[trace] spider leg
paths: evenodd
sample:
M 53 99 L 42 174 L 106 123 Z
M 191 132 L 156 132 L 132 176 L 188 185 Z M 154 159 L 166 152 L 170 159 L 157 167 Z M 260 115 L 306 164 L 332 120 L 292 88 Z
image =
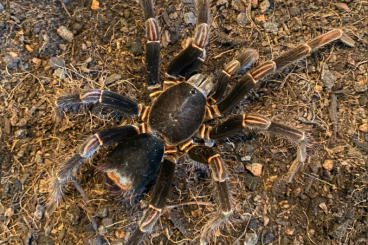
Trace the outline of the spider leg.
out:
M 144 212 L 143 216 L 138 225 L 139 226 L 128 241 L 127 245 L 138 245 L 146 233 L 150 233 L 160 216 L 166 204 L 166 199 L 168 195 L 174 175 L 176 163 L 175 159 L 167 157 L 166 156 L 161 164 L 160 170 L 148 209 Z
M 62 115 L 63 109 L 69 106 L 73 105 L 94 103 L 96 104 L 98 103 L 103 106 L 107 108 L 115 110 L 120 111 L 128 115 L 135 116 L 139 115 L 142 110 L 142 105 L 133 100 L 129 98 L 114 92 L 106 90 L 99 90 L 96 89 L 92 90 L 88 90 L 84 91 L 79 94 L 72 94 L 59 97 L 56 102 L 57 103 L 56 112 L 57 117 L 61 119 Z
M 257 51 L 253 49 L 246 49 L 240 53 L 233 60 L 229 62 L 221 72 L 217 80 L 215 92 L 209 97 L 209 103 L 213 103 L 217 101 L 222 97 L 225 92 L 227 85 L 231 79 L 232 78 L 240 71 L 244 70 L 250 67 L 253 63 L 257 61 L 259 57 Z
M 167 77 L 174 80 L 180 76 L 185 76 L 195 69 L 199 67 L 203 62 L 205 58 L 205 47 L 207 44 L 209 36 L 209 29 L 210 15 L 209 10 L 210 6 L 210 0 L 197 0 L 196 2 L 198 11 L 197 18 L 196 28 L 194 37 L 191 43 L 172 60 L 167 69 Z
M 212 128 L 201 126 L 206 128 L 201 130 L 206 133 L 203 133 L 203 138 L 214 139 L 219 139 L 224 138 L 243 131 L 247 127 L 260 130 L 265 131 L 271 134 L 276 134 L 289 139 L 297 144 L 299 148 L 298 157 L 301 162 L 304 162 L 307 156 L 306 151 L 306 144 L 307 140 L 304 132 L 294 128 L 281 124 L 273 122 L 266 117 L 257 115 L 252 115 L 245 114 L 234 116 L 228 119 L 224 122 Z
M 355 42 L 338 28 L 329 32 L 314 39 L 291 50 L 284 53 L 274 60 L 268 61 L 253 69 L 247 74 L 241 78 L 228 95 L 221 101 L 218 104 L 211 106 L 210 110 L 212 111 L 213 117 L 218 117 L 229 111 L 242 100 L 247 93 L 253 88 L 254 88 L 259 80 L 281 69 L 291 63 L 303 58 L 318 48 L 331 42 L 339 39 L 348 46 L 353 47 Z
M 82 144 L 77 152 L 68 160 L 64 163 L 58 166 L 55 177 L 52 182 L 51 191 L 50 197 L 48 205 L 48 214 L 51 215 L 54 210 L 60 202 L 63 195 L 63 191 L 64 187 L 68 180 L 70 180 L 75 172 L 76 172 L 83 162 L 93 155 L 93 154 L 103 146 L 108 146 L 118 142 L 124 139 L 139 134 L 139 129 L 134 126 L 124 126 L 103 130 L 98 132 L 91 136 Z
M 153 0 L 140 0 L 141 5 L 144 11 L 146 22 L 147 41 L 146 46 L 146 63 L 148 76 L 147 79 L 148 89 L 151 91 L 156 90 L 162 88 L 159 79 L 159 74 L 160 52 L 160 32 L 158 23 L 155 18 L 154 9 L 154 5 Z

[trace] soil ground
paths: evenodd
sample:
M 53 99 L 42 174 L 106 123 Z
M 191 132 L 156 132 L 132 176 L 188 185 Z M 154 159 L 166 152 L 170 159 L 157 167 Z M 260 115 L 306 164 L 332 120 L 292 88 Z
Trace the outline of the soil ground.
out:
M 305 131 L 309 139 L 307 160 L 298 170 L 289 184 L 285 179 L 297 153 L 297 146 L 280 136 L 269 136 L 256 131 L 249 131 L 215 142 L 214 147 L 220 152 L 229 172 L 229 185 L 233 197 L 234 211 L 231 220 L 208 238 L 208 244 L 367 244 L 367 65 L 367 1 L 359 0 L 273 1 L 268 7 L 265 1 L 218 0 L 211 4 L 212 22 L 206 62 L 201 73 L 217 76 L 225 64 L 242 48 L 251 47 L 259 51 L 261 62 L 277 57 L 283 52 L 335 28 L 342 28 L 355 42 L 355 47 L 349 47 L 339 42 L 334 42 L 267 78 L 225 117 L 212 121 L 209 125 L 216 125 L 232 114 L 251 113 L 265 115 L 273 120 Z M 64 1 L 69 17 L 59 0 L 0 0 L 0 163 L 1 167 L 0 244 L 124 244 L 136 227 L 149 201 L 150 190 L 134 198 L 117 197 L 115 188 L 98 169 L 111 149 L 105 149 L 94 155 L 76 174 L 76 179 L 89 199 L 87 203 L 73 185 L 68 188 L 64 201 L 50 218 L 45 216 L 45 207 L 49 191 L 49 182 L 57 165 L 65 161 L 89 135 L 103 129 L 135 122 L 133 118 L 95 106 L 72 108 L 59 125 L 55 119 L 55 99 L 62 94 L 71 93 L 93 88 L 112 90 L 148 105 L 150 101 L 145 84 L 145 26 L 140 6 L 133 0 L 100 1 L 99 10 L 91 10 L 91 0 L 78 0 Z M 218 208 L 216 192 L 207 168 L 184 159 L 177 167 L 176 174 L 164 213 L 144 244 L 198 244 L 202 228 Z M 194 0 L 156 1 L 156 11 L 162 34 L 162 41 L 160 73 L 163 79 L 166 66 L 181 49 L 194 30 L 193 19 L 195 12 Z M 261 176 L 255 176 L 247 169 L 252 165 L 262 166 Z M 63 33 L 58 34 L 62 25 L 66 28 Z M 229 88 L 237 82 L 234 78 Z

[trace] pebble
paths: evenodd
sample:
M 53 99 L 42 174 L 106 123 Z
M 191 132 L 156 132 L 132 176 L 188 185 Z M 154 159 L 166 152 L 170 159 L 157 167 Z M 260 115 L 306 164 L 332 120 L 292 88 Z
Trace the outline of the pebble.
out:
M 142 54 L 143 53 L 143 49 L 139 39 L 135 39 L 135 40 L 127 42 L 126 45 L 126 46 L 129 50 L 132 53 L 137 56 Z
M 15 137 L 19 139 L 22 139 L 26 137 L 28 132 L 27 131 L 26 129 L 20 129 L 16 131 L 15 132 Z
M 244 245 L 256 245 L 258 240 L 258 237 L 256 233 L 246 233 L 244 240 Z
M 257 163 L 253 163 L 251 164 L 246 166 L 247 169 L 255 176 L 260 176 L 262 173 L 262 166 L 263 168 L 262 164 Z
M 42 152 L 40 151 L 38 151 L 35 156 L 35 161 L 38 166 L 42 166 L 43 164 Z
M 61 79 L 66 79 L 67 77 L 67 75 L 64 69 L 60 68 L 56 69 L 55 68 L 54 74 L 55 76 Z
M 260 15 L 256 17 L 255 18 L 255 22 L 258 23 L 262 23 L 260 24 L 267 22 L 265 20 L 265 16 L 264 15 Z
M 15 69 L 17 68 L 19 63 L 20 63 L 20 58 L 18 57 L 13 57 L 10 55 L 5 55 L 3 59 L 3 62 L 7 65 L 5 66 L 9 69 Z
M 100 218 L 106 218 L 108 214 L 108 212 L 107 208 L 104 208 L 102 209 L 98 211 L 97 211 L 95 215 Z
M 249 21 L 245 12 L 242 12 L 238 15 L 237 20 L 238 24 L 243 27 L 247 25 L 249 22 Z
M 335 83 L 335 81 L 338 79 L 328 70 L 324 70 L 322 73 L 321 80 L 322 80 L 324 84 L 327 89 L 331 90 Z
M 251 156 L 248 155 L 246 156 L 241 157 L 241 161 L 245 161 L 243 162 L 247 161 L 250 161 L 251 160 Z
M 263 244 L 268 244 L 272 242 L 272 240 L 273 242 L 275 237 L 274 234 L 270 231 L 266 232 L 266 233 L 263 238 Z
M 113 219 L 111 218 L 105 218 L 102 220 L 102 224 L 107 228 L 113 224 Z
M 65 60 L 61 58 L 56 57 L 52 57 L 52 59 L 51 57 L 48 63 L 49 66 L 56 69 L 59 68 L 64 67 L 65 65 Z
M 218 6 L 226 5 L 228 2 L 228 0 L 218 0 L 216 4 Z
M 301 11 L 300 12 L 300 8 L 296 7 L 291 7 L 290 9 L 289 7 L 290 16 L 294 17 L 295 16 L 300 15 Z
M 270 32 L 276 35 L 278 31 L 278 23 L 270 22 L 266 22 L 265 24 L 264 22 L 264 27 L 267 32 Z
M 255 191 L 257 188 L 259 181 L 259 179 L 251 174 L 250 173 L 246 173 L 244 177 L 244 182 L 247 188 L 251 191 Z
M 335 3 L 334 5 L 340 10 L 347 12 L 350 12 L 350 10 L 347 4 L 345 3 Z
M 105 83 L 105 85 L 109 85 L 121 79 L 122 76 L 119 74 L 114 74 L 110 75 L 110 76 L 106 78 Z
M 347 230 L 349 227 L 350 221 L 348 220 L 346 220 L 341 223 L 335 223 L 332 227 L 331 231 L 328 234 L 332 237 L 336 239 L 342 238 L 342 237 L 346 235 L 347 231 Z
M 188 12 L 190 13 L 186 13 L 184 16 L 184 20 L 186 24 L 191 24 L 195 25 L 196 21 L 195 14 L 194 16 L 193 12 Z
M 356 79 L 356 81 L 354 87 L 355 91 L 358 92 L 363 92 L 367 91 L 367 81 L 366 77 L 362 76 L 363 75 L 358 75 Z
M 74 38 L 74 34 L 70 31 L 64 26 L 60 26 L 57 30 L 58 35 L 65 40 L 69 42 L 73 42 L 72 41 Z
M 329 159 L 327 159 L 327 161 L 326 159 L 322 165 L 325 169 L 330 170 L 334 169 L 333 168 L 333 160 Z
M 263 2 L 259 4 L 259 7 L 262 13 L 266 12 L 270 7 L 271 5 L 269 1 L 270 0 L 264 0 Z
M 34 215 L 37 220 L 41 220 L 43 216 L 45 210 L 45 206 L 38 204 L 36 207 L 36 212 L 35 210 Z

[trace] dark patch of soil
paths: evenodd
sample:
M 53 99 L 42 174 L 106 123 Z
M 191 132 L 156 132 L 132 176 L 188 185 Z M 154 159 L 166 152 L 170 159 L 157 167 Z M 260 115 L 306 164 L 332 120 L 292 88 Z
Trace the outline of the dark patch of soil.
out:
M 217 76 L 225 64 L 243 47 L 252 47 L 259 52 L 261 62 L 277 57 L 283 52 L 335 28 L 341 28 L 355 40 L 355 47 L 351 48 L 339 42 L 326 45 L 306 58 L 295 63 L 267 78 L 230 113 L 237 114 L 248 112 L 265 115 L 273 120 L 305 131 L 309 139 L 307 160 L 288 184 L 283 180 L 296 156 L 297 147 L 282 137 L 264 135 L 256 131 L 250 131 L 216 142 L 215 146 L 226 163 L 230 175 L 229 185 L 233 197 L 234 213 L 230 221 L 207 241 L 217 244 L 367 244 L 367 53 L 367 2 L 347 0 L 335 1 L 271 1 L 271 6 L 262 14 L 259 1 L 219 0 L 212 3 L 212 18 L 210 42 L 207 48 L 208 56 L 201 72 Z M 112 90 L 148 105 L 150 101 L 145 84 L 145 26 L 140 6 L 134 1 L 100 1 L 100 10 L 91 10 L 91 0 L 65 0 L 68 16 L 58 0 L 0 0 L 0 163 L 1 167 L 0 244 L 123 244 L 136 227 L 149 201 L 150 192 L 137 197 L 134 204 L 127 198 L 116 198 L 103 173 L 97 171 L 96 166 L 104 162 L 108 149 L 95 154 L 75 176 L 90 201 L 86 203 L 72 184 L 68 189 L 64 201 L 50 218 L 45 217 L 45 207 L 49 191 L 49 181 L 57 165 L 65 161 L 89 135 L 103 129 L 136 122 L 132 118 L 96 106 L 73 108 L 58 126 L 54 117 L 55 100 L 60 94 L 94 88 Z M 217 199 L 209 170 L 186 160 L 177 167 L 176 174 L 167 203 L 168 207 L 145 244 L 198 244 L 202 228 L 218 208 Z M 162 34 L 161 64 L 160 73 L 164 77 L 165 68 L 192 34 L 195 26 L 184 22 L 185 13 L 195 12 L 194 0 L 175 1 L 156 1 L 156 11 Z M 255 177 L 245 167 L 252 163 L 259 163 L 263 167 L 261 177 Z M 69 43 L 58 34 L 58 30 L 62 25 L 75 36 Z M 121 76 L 117 81 L 107 80 L 113 73 Z M 245 2 L 256 4 L 251 10 Z M 209 124 L 214 125 L 225 119 L 218 119 Z M 228 87 L 237 83 L 235 78 Z

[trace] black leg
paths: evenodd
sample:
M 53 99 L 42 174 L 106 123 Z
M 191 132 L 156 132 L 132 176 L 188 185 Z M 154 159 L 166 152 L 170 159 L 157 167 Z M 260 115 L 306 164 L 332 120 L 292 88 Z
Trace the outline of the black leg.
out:
M 307 140 L 304 132 L 284 125 L 273 122 L 266 117 L 257 115 L 248 115 L 244 114 L 232 117 L 221 124 L 214 127 L 214 128 L 207 130 L 207 136 L 211 139 L 219 139 L 224 138 L 243 131 L 247 127 L 256 129 L 267 132 L 272 134 L 276 134 L 289 139 L 297 144 L 299 148 L 298 157 L 300 161 L 304 162 L 307 156 L 306 151 L 306 144 Z
M 131 99 L 114 92 L 106 90 L 99 90 L 96 89 L 92 90 L 86 90 L 79 94 L 74 94 L 63 96 L 57 98 L 57 105 L 56 110 L 58 118 L 61 118 L 63 110 L 69 106 L 81 104 L 99 103 L 101 105 L 107 108 L 115 110 L 120 111 L 128 115 L 135 116 L 139 115 L 142 109 L 142 105 L 138 103 Z
M 234 75 L 235 75 L 240 71 L 242 71 L 250 67 L 253 63 L 257 61 L 259 57 L 257 51 L 253 49 L 245 49 L 230 62 L 225 66 L 224 70 L 222 70 L 216 83 L 216 89 L 213 95 L 210 96 L 209 101 L 213 103 L 219 100 L 225 92 L 228 83 Z
M 150 91 L 159 90 L 161 86 L 159 79 L 159 74 L 160 52 L 160 34 L 158 22 L 155 18 L 154 9 L 154 5 L 153 0 L 140 0 L 140 2 L 144 11 L 146 22 L 147 41 L 146 48 L 146 59 L 147 71 L 148 75 L 147 80 L 148 88 Z
M 101 146 L 108 146 L 118 142 L 125 138 L 133 136 L 138 134 L 139 130 L 134 126 L 123 126 L 125 127 L 120 127 L 103 130 L 94 134 L 82 144 L 78 151 L 74 155 L 74 156 L 58 167 L 55 177 L 52 182 L 50 198 L 48 205 L 48 214 L 51 215 L 52 211 L 55 209 L 62 199 L 64 187 L 68 180 L 70 180 L 74 174 L 85 160 L 92 156 Z
M 205 55 L 205 47 L 207 44 L 209 36 L 209 31 L 210 13 L 209 15 L 210 1 L 208 0 L 197 0 L 197 24 L 194 37 L 192 43 L 185 49 L 178 54 L 172 61 L 169 65 L 167 69 L 167 76 L 172 79 L 172 78 L 176 78 L 179 76 L 186 76 L 186 74 L 190 73 L 199 66 L 204 61 Z
M 217 104 L 212 106 L 211 111 L 216 112 L 213 116 L 220 116 L 225 113 L 231 110 L 234 106 L 238 104 L 251 89 L 255 87 L 256 83 L 261 79 L 274 72 L 281 69 L 291 63 L 303 58 L 309 54 L 316 49 L 329 43 L 336 40 L 340 40 L 344 43 L 349 46 L 354 46 L 354 41 L 340 30 L 336 29 L 331 31 L 312 40 L 291 50 L 286 52 L 277 58 L 271 61 L 267 61 L 259 66 L 251 70 L 249 74 L 245 75 L 232 90 L 222 101 Z
M 209 164 L 212 172 L 212 177 L 216 184 L 218 192 L 221 213 L 225 216 L 228 216 L 232 212 L 231 195 L 228 189 L 227 184 L 228 177 L 226 169 L 223 163 L 219 154 L 212 148 L 205 146 L 196 146 L 189 149 L 188 154 L 190 158 L 200 163 Z
M 127 245 L 138 245 L 146 233 L 150 233 L 160 216 L 166 204 L 166 199 L 168 195 L 170 189 L 174 174 L 175 170 L 176 161 L 171 158 L 164 158 L 164 159 L 161 165 L 159 175 L 153 192 L 151 202 L 150 200 L 149 208 L 145 211 L 137 229 L 129 240 Z

